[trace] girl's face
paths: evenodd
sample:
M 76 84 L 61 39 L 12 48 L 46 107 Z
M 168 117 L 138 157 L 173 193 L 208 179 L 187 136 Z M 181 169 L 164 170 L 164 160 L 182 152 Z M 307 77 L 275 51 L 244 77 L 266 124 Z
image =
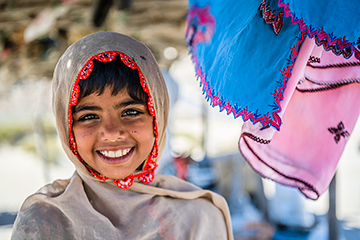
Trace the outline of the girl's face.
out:
M 82 159 L 89 165 L 100 173 L 107 177 L 114 179 L 119 179 L 127 177 L 136 170 L 149 155 L 153 147 L 155 139 L 154 135 L 153 118 L 148 112 L 147 106 L 142 103 L 131 98 L 126 90 L 121 90 L 117 95 L 111 96 L 111 89 L 107 87 L 104 92 L 99 96 L 95 93 L 80 99 L 73 112 L 73 132 L 77 146 L 77 150 Z

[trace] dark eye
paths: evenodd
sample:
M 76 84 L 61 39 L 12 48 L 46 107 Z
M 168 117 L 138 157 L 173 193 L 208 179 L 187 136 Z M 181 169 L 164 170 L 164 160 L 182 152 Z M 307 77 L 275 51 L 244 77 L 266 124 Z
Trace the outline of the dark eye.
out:
M 133 109 L 127 109 L 127 111 L 126 109 L 122 115 L 123 116 L 129 116 L 134 117 L 140 115 L 141 113 L 140 111 Z
M 78 119 L 78 121 L 82 122 L 91 120 L 100 118 L 96 115 L 94 114 L 87 114 L 83 116 Z

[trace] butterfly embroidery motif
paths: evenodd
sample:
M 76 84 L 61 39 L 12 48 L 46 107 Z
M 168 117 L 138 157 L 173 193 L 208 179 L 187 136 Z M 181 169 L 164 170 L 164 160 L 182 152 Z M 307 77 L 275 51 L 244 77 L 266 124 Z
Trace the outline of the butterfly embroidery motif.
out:
M 345 129 L 343 122 L 341 121 L 338 125 L 337 127 L 332 127 L 328 128 L 329 132 L 333 134 L 335 134 L 334 139 L 336 143 L 336 144 L 340 141 L 341 137 L 341 136 L 345 138 L 345 137 L 349 137 L 350 135 Z

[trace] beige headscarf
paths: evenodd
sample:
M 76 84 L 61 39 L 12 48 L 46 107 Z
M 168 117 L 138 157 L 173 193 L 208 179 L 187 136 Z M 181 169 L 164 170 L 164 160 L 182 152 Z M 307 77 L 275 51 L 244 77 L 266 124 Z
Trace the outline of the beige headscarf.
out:
M 191 184 L 172 176 L 156 175 L 153 180 L 153 171 L 165 145 L 165 133 L 168 111 L 168 98 L 165 83 L 156 61 L 148 48 L 141 43 L 131 38 L 118 33 L 108 32 L 102 32 L 89 35 L 70 46 L 59 60 L 54 73 L 53 84 L 53 103 L 56 120 L 57 128 L 64 150 L 76 167 L 76 171 L 71 179 L 65 180 L 58 180 L 44 187 L 34 194 L 28 197 L 21 208 L 13 228 L 12 239 L 165 239 L 233 239 L 230 216 L 227 204 L 224 198 L 210 191 L 202 190 Z M 121 54 L 122 60 L 128 67 L 138 68 L 139 72 L 144 76 L 142 86 L 148 94 L 150 100 L 148 104 L 149 110 L 155 119 L 156 143 L 141 173 L 123 180 L 115 181 L 93 172 L 76 155 L 76 144 L 72 139 L 70 128 L 72 121 L 70 107 L 76 103 L 78 94 L 77 82 L 89 74 L 89 61 L 95 57 L 100 58 L 112 58 L 112 54 Z

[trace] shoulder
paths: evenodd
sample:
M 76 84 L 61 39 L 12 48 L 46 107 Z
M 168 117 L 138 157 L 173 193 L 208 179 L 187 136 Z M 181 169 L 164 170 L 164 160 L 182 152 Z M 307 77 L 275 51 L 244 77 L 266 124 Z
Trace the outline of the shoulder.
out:
M 52 199 L 60 197 L 64 192 L 70 181 L 71 180 L 55 180 L 53 183 L 46 185 L 40 189 L 34 194 L 29 196 L 24 202 L 18 214 L 14 224 L 11 239 L 46 239 L 61 238 L 65 239 L 69 232 L 69 221 L 66 215 Z M 58 236 L 54 236 L 55 232 Z
M 227 225 L 222 211 L 207 199 L 203 198 L 200 198 L 193 201 L 197 202 L 192 207 L 188 208 L 189 218 L 188 217 L 189 224 L 191 221 L 191 226 L 189 234 L 197 237 L 191 238 L 194 239 L 227 239 Z
M 72 179 L 67 179 L 65 180 L 57 180 L 52 183 L 46 185 L 39 189 L 36 194 L 43 194 L 49 197 L 56 197 L 60 195 L 65 191 L 71 180 Z
M 206 209 L 206 212 L 210 208 L 215 209 L 219 212 L 224 209 L 228 209 L 227 203 L 225 199 L 220 195 L 212 191 L 202 189 L 190 183 L 173 176 L 163 175 L 157 175 L 152 184 L 148 187 L 142 185 L 143 191 L 150 193 L 153 195 L 168 197 L 172 199 L 176 199 L 177 201 L 189 203 L 191 200 L 191 205 L 186 206 L 190 208 L 190 206 L 195 207 L 200 210 L 202 209 Z
M 155 175 L 155 177 L 153 181 L 150 185 L 154 186 L 154 187 L 166 189 L 170 190 L 183 191 L 191 191 L 202 190 L 202 189 L 192 184 L 177 177 L 169 175 Z
M 162 213 L 166 215 L 171 212 L 172 219 L 177 219 L 177 225 L 171 227 L 172 229 L 183 228 L 180 226 L 191 226 L 191 228 L 187 227 L 187 239 L 197 239 L 201 238 L 208 239 L 227 239 L 227 222 L 229 213 L 226 201 L 223 197 L 216 193 L 208 190 L 204 190 L 188 182 L 182 180 L 173 176 L 158 175 L 153 183 L 156 189 L 167 189 L 159 194 L 153 193 L 157 196 L 152 199 L 151 203 L 153 208 L 152 210 L 157 212 L 156 216 L 161 216 L 162 209 L 166 208 L 167 210 Z M 169 218 L 166 222 L 170 224 L 171 220 Z
M 71 236 L 71 233 L 69 233 L 70 226 L 70 222 L 67 217 L 58 207 L 46 202 L 34 202 L 25 209 L 23 209 L 19 212 L 14 224 L 12 234 L 12 239 L 66 239 L 67 236 Z
M 203 197 L 191 199 L 185 199 L 166 196 L 159 196 L 159 195 L 151 198 L 146 207 L 150 216 L 160 224 L 160 229 L 168 229 L 164 232 L 170 232 L 179 239 L 220 239 L 228 239 L 227 225 L 222 211 L 208 199 Z

